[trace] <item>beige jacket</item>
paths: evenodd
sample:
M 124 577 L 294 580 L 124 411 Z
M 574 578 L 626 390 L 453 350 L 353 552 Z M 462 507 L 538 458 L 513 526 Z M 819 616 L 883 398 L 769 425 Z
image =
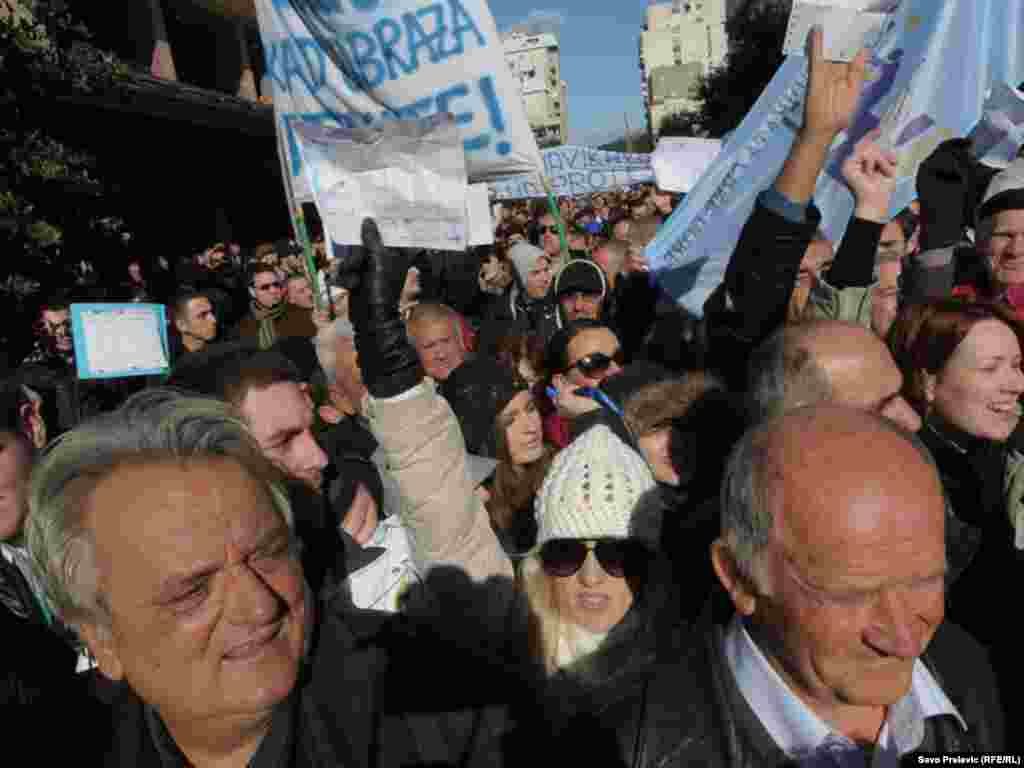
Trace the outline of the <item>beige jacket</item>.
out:
M 870 330 L 872 321 L 872 302 L 874 286 L 866 287 L 851 287 L 843 289 L 837 289 L 820 280 L 814 284 L 808 299 L 807 316 L 816 319 L 838 320 L 861 325 Z
M 497 576 L 512 578 L 513 568 L 491 527 L 487 511 L 476 493 L 468 471 L 465 443 L 458 423 L 446 400 L 437 394 L 433 382 L 425 382 L 395 398 L 383 399 L 366 398 L 363 410 L 386 458 L 387 468 L 398 487 L 401 499 L 401 516 L 410 536 L 413 558 L 421 574 L 426 576 L 433 567 L 446 565 L 461 568 L 476 583 Z

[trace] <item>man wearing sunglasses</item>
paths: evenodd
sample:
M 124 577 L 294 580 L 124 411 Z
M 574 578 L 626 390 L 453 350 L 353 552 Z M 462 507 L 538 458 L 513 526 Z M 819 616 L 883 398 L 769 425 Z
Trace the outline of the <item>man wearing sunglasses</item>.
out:
M 554 218 L 550 213 L 546 213 L 540 219 L 538 223 L 538 230 L 540 238 L 539 244 L 550 259 L 555 260 L 560 258 L 561 250 L 561 243 L 558 228 Z
M 261 265 L 254 268 L 249 278 L 250 312 L 239 324 L 234 337 L 241 340 L 258 340 L 261 348 L 267 349 L 279 338 L 295 336 L 311 338 L 317 335 L 317 329 L 312 317 L 312 309 L 288 304 L 285 300 L 287 286 L 277 271 L 271 266 Z

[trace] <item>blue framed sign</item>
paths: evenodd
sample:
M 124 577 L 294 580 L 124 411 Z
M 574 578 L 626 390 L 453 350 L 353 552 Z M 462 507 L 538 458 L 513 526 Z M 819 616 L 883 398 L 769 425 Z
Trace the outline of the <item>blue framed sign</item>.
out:
M 169 349 L 165 306 L 160 304 L 130 303 L 86 303 L 71 305 L 71 323 L 78 379 L 102 379 L 165 374 L 169 372 Z

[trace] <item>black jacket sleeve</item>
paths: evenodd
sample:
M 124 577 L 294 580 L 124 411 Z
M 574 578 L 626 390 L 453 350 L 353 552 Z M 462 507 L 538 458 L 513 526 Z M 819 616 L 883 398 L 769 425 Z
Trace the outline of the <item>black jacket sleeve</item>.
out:
M 747 361 L 754 348 L 784 322 L 803 256 L 820 221 L 820 212 L 811 204 L 803 222 L 795 223 L 764 206 L 759 200 L 743 229 L 722 283 L 705 303 L 704 311 L 707 328 L 709 367 L 720 375 L 734 391 L 742 391 L 745 385 Z
M 874 282 L 874 269 L 876 254 L 884 224 L 854 217 L 851 220 L 840 245 L 831 268 L 825 273 L 824 278 L 834 288 L 841 289 L 852 287 L 868 287 Z

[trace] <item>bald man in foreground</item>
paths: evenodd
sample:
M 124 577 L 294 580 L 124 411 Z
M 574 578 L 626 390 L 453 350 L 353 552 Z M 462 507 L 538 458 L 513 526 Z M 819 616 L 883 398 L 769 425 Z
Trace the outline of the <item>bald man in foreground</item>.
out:
M 793 410 L 746 433 L 733 453 L 724 478 L 722 535 L 712 546 L 711 559 L 721 587 L 691 636 L 682 636 L 642 690 L 604 713 L 605 723 L 631 751 L 625 764 L 735 766 L 827 765 L 882 767 L 916 763 L 916 754 L 998 752 L 1003 746 L 1003 726 L 994 676 L 983 649 L 962 630 L 943 621 L 946 566 L 944 539 L 945 510 L 941 482 L 924 448 L 892 421 L 866 411 L 828 403 Z

